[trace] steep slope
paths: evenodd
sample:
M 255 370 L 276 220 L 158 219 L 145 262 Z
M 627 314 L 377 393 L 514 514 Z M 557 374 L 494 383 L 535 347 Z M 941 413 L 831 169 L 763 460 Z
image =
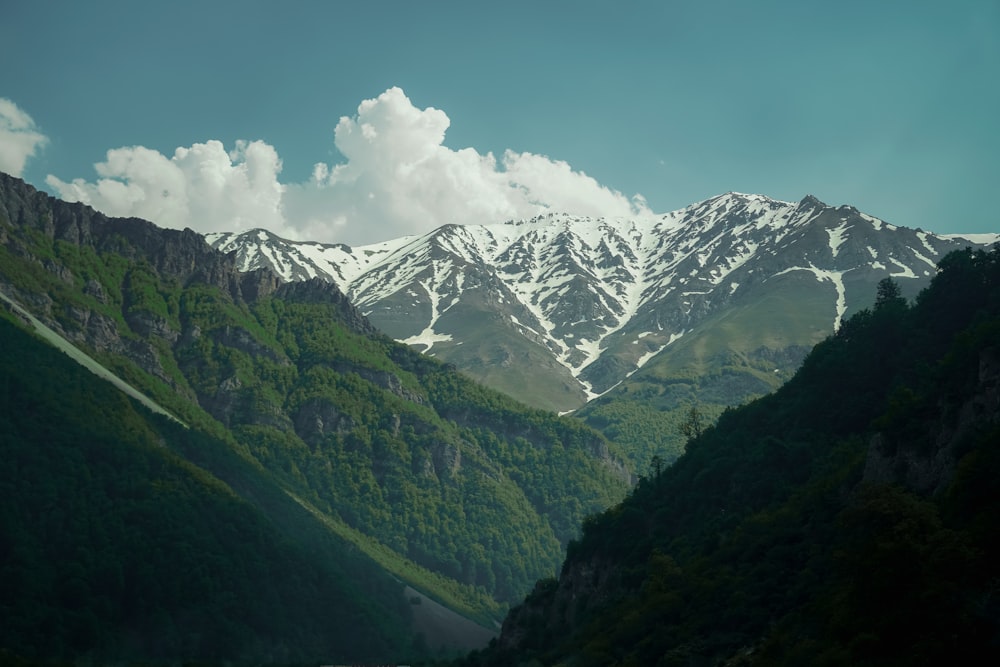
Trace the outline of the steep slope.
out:
M 0 513 L 0 645 L 8 658 L 69 663 L 85 660 L 105 664 L 189 661 L 247 664 L 388 659 L 414 653 L 409 610 L 399 583 L 310 515 L 269 478 L 215 438 L 150 414 L 55 349 L 16 327 L 4 314 L 0 316 L 0 454 L 3 458 L 0 483 L 4 499 Z M 211 467 L 245 488 L 227 485 L 207 469 Z M 248 486 L 264 511 L 240 496 Z
M 527 408 L 502 395 L 479 387 L 453 370 L 379 334 L 332 284 L 317 280 L 285 284 L 269 271 L 239 272 L 233 259 L 213 250 L 194 232 L 162 230 L 143 220 L 109 219 L 86 207 L 59 202 L 10 177 L 0 177 L 0 291 L 193 429 L 215 436 L 322 523 L 413 587 L 490 627 L 507 602 L 519 598 L 534 579 L 556 568 L 564 545 L 576 535 L 581 518 L 618 500 L 624 493 L 631 475 L 605 439 L 580 423 Z M 204 464 L 262 511 L 256 491 Z
M 357 248 L 285 241 L 261 230 L 208 236 L 212 246 L 235 254 L 241 268 L 268 266 L 289 280 L 316 276 L 336 283 L 381 331 L 452 363 L 484 382 L 528 402 L 558 410 L 575 409 L 649 367 L 677 364 L 668 353 L 696 331 L 714 331 L 719 350 L 746 353 L 745 328 L 765 356 L 790 357 L 782 372 L 793 370 L 802 352 L 835 329 L 846 316 L 863 306 L 880 278 L 894 276 L 909 296 L 925 285 L 944 253 L 970 245 L 969 241 L 894 226 L 845 206 L 831 208 L 810 196 L 795 204 L 759 196 L 729 193 L 662 216 L 643 219 L 597 219 L 555 215 L 503 224 L 447 225 L 425 235 Z M 781 383 L 764 379 L 768 390 Z M 729 318 L 729 331 L 718 327 Z
M 893 280 L 880 282 L 874 309 L 863 309 L 844 321 L 838 332 L 815 347 L 793 378 L 775 393 L 723 414 L 717 424 L 689 442 L 686 453 L 672 466 L 642 481 L 622 504 L 586 522 L 582 538 L 571 545 L 559 578 L 541 581 L 524 603 L 509 614 L 496 645 L 461 662 L 467 665 L 543 664 L 924 665 L 974 661 L 1000 639 L 1000 613 L 993 595 L 1000 546 L 995 528 L 1000 502 L 994 481 L 1000 469 L 1000 247 L 989 251 L 959 251 L 945 257 L 932 283 L 910 306 Z

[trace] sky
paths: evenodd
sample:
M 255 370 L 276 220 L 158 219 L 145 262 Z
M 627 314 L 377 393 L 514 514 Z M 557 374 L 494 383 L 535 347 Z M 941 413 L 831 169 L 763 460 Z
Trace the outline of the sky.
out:
M 164 226 L 207 232 L 266 228 L 287 238 L 359 245 L 428 231 L 446 223 L 491 223 L 554 211 L 596 216 L 637 216 L 669 212 L 726 191 L 757 193 L 792 202 L 811 194 L 831 205 L 849 204 L 894 224 L 941 233 L 1000 232 L 992 201 L 1000 189 L 1000 1 L 715 0 L 492 2 L 185 0 L 153 4 L 119 0 L 0 0 L 0 168 L 62 199 L 85 202 L 111 215 L 144 217 Z

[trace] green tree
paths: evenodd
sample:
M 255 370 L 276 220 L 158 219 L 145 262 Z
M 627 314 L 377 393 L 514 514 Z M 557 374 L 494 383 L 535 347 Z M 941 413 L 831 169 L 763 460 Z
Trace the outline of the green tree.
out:
M 661 476 L 664 466 L 664 459 L 658 454 L 654 454 L 651 460 L 651 468 L 655 478 L 659 478 Z
M 704 427 L 703 417 L 700 410 L 696 405 L 692 405 L 680 426 L 680 431 L 686 440 L 685 449 L 703 433 Z
M 889 276 L 879 281 L 876 292 L 875 309 L 878 310 L 891 305 L 906 305 L 906 300 L 902 296 L 900 287 L 898 283 Z

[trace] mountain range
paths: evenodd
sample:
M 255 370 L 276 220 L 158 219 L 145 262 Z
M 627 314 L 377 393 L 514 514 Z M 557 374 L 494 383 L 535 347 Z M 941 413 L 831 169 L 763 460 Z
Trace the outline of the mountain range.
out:
M 207 235 L 211 246 L 234 255 L 241 270 L 267 268 L 289 281 L 319 278 L 335 283 L 377 328 L 396 339 L 453 364 L 475 378 L 524 401 L 558 411 L 574 410 L 610 391 L 709 328 L 731 328 L 722 347 L 775 360 L 794 350 L 787 363 L 768 369 L 779 378 L 765 380 L 763 389 L 772 389 L 789 376 L 806 349 L 834 331 L 845 317 L 870 304 L 878 281 L 891 275 L 910 296 L 926 285 L 940 257 L 952 250 L 996 241 L 1000 236 L 957 238 L 892 225 L 848 206 L 829 207 L 810 195 L 795 204 L 757 195 L 727 193 L 665 215 L 640 218 L 593 218 L 556 214 L 498 224 L 446 225 L 424 235 L 358 247 L 289 241 L 262 230 Z

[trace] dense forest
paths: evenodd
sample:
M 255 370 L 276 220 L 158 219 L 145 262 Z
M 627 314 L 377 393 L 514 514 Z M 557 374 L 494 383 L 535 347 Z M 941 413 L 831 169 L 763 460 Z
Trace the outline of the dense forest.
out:
M 53 348 L 0 317 L 0 457 L 0 492 L 5 500 L 0 506 L 0 660 L 14 658 L 75 663 L 84 659 L 98 664 L 188 660 L 241 663 L 358 660 L 412 654 L 408 607 L 399 584 L 353 546 L 328 531 L 256 468 L 234 454 L 224 441 L 151 414 Z M 213 462 L 252 489 L 270 517 L 243 499 L 229 486 L 183 456 L 185 452 Z
M 460 662 L 464 665 L 924 665 L 972 663 L 1000 646 L 1000 598 L 997 477 L 1000 473 L 1000 250 L 953 252 L 942 261 L 933 283 L 910 304 L 890 278 L 880 283 L 873 307 L 857 313 L 810 353 L 794 378 L 773 394 L 722 414 L 716 424 L 689 438 L 685 452 L 673 466 L 649 472 L 621 504 L 586 520 L 581 538 L 571 543 L 559 578 L 544 579 L 508 617 L 501 636 L 491 647 Z
M 351 558 L 370 559 L 392 580 L 400 601 L 404 583 L 491 630 L 538 578 L 556 573 L 567 543 L 578 535 L 583 518 L 622 499 L 633 477 L 612 443 L 578 421 L 527 407 L 476 384 L 449 367 L 379 334 L 333 285 L 319 281 L 285 284 L 268 272 L 238 273 L 233 258 L 217 253 L 192 231 L 162 230 L 143 220 L 108 218 L 84 206 L 56 201 L 18 180 L 0 174 L 0 291 L 181 421 L 142 427 L 137 417 L 119 417 L 86 401 L 95 377 L 84 374 L 74 384 L 40 374 L 17 358 L 20 319 L 9 313 L 3 337 L 5 395 L 38 404 L 10 420 L 33 415 L 38 427 L 20 425 L 3 444 L 39 457 L 30 486 L 17 482 L 7 497 L 12 509 L 31 508 L 36 490 L 49 485 L 89 497 L 91 484 L 128 485 L 95 477 L 90 466 L 72 467 L 68 462 L 95 453 L 122 428 L 115 471 L 152 465 L 127 458 L 171 451 L 194 477 L 180 485 L 178 508 L 203 506 L 193 499 L 221 485 L 230 489 L 234 507 L 287 530 L 298 525 L 337 546 L 305 546 L 308 554 L 329 553 L 344 562 L 321 567 L 321 574 L 348 587 L 373 577 L 357 574 Z M 66 646 L 40 643 L 66 601 L 48 584 L 6 597 L 0 624 L 17 630 L 25 654 L 45 657 L 81 654 L 143 656 L 143 648 L 123 644 L 127 637 L 78 632 Z M 412 644 L 407 610 L 368 614 L 349 609 L 359 650 L 331 654 L 383 660 L 384 649 Z M 190 655 L 202 660 L 229 654 L 189 638 L 184 632 L 162 634 L 163 645 L 147 656 Z M 4 581 L 34 581 L 35 547 L 27 547 L 23 558 L 10 550 L 0 553 Z M 87 569 L 120 538 L 97 534 L 88 556 L 75 547 L 61 552 Z M 103 628 L 130 610 L 119 597 L 109 597 L 96 617 Z M 319 655 L 295 634 L 277 630 L 266 646 L 301 644 L 299 655 Z M 256 625 L 231 612 L 256 608 L 226 599 L 235 638 Z M 116 558 L 123 568 L 148 554 L 125 540 Z M 152 600 L 149 609 L 182 614 L 180 601 Z M 79 500 L 60 495 L 48 501 L 70 516 Z M 266 564 L 231 569 L 260 576 L 281 561 L 277 555 Z M 128 514 L 133 496 L 116 491 L 109 503 Z M 227 533 L 187 519 L 181 523 L 217 539 Z M 192 572 L 200 572 L 193 547 L 176 561 Z M 195 591 L 198 585 L 181 583 L 166 592 Z M 271 538 L 260 534 L 246 541 L 247 549 Z M 218 546 L 220 551 L 245 543 L 235 537 Z M 83 506 L 89 526 L 100 512 Z M 41 611 L 25 615 L 17 608 L 22 602 Z M 34 395 L 20 385 L 37 376 Z M 302 601 L 329 599 L 319 586 L 319 593 Z M 150 514 L 172 511 L 153 503 Z M 387 604 L 380 592 L 373 605 Z M 60 429 L 58 439 L 43 428 Z M 70 387 L 80 394 L 63 399 Z M 217 583 L 219 597 L 229 588 Z

